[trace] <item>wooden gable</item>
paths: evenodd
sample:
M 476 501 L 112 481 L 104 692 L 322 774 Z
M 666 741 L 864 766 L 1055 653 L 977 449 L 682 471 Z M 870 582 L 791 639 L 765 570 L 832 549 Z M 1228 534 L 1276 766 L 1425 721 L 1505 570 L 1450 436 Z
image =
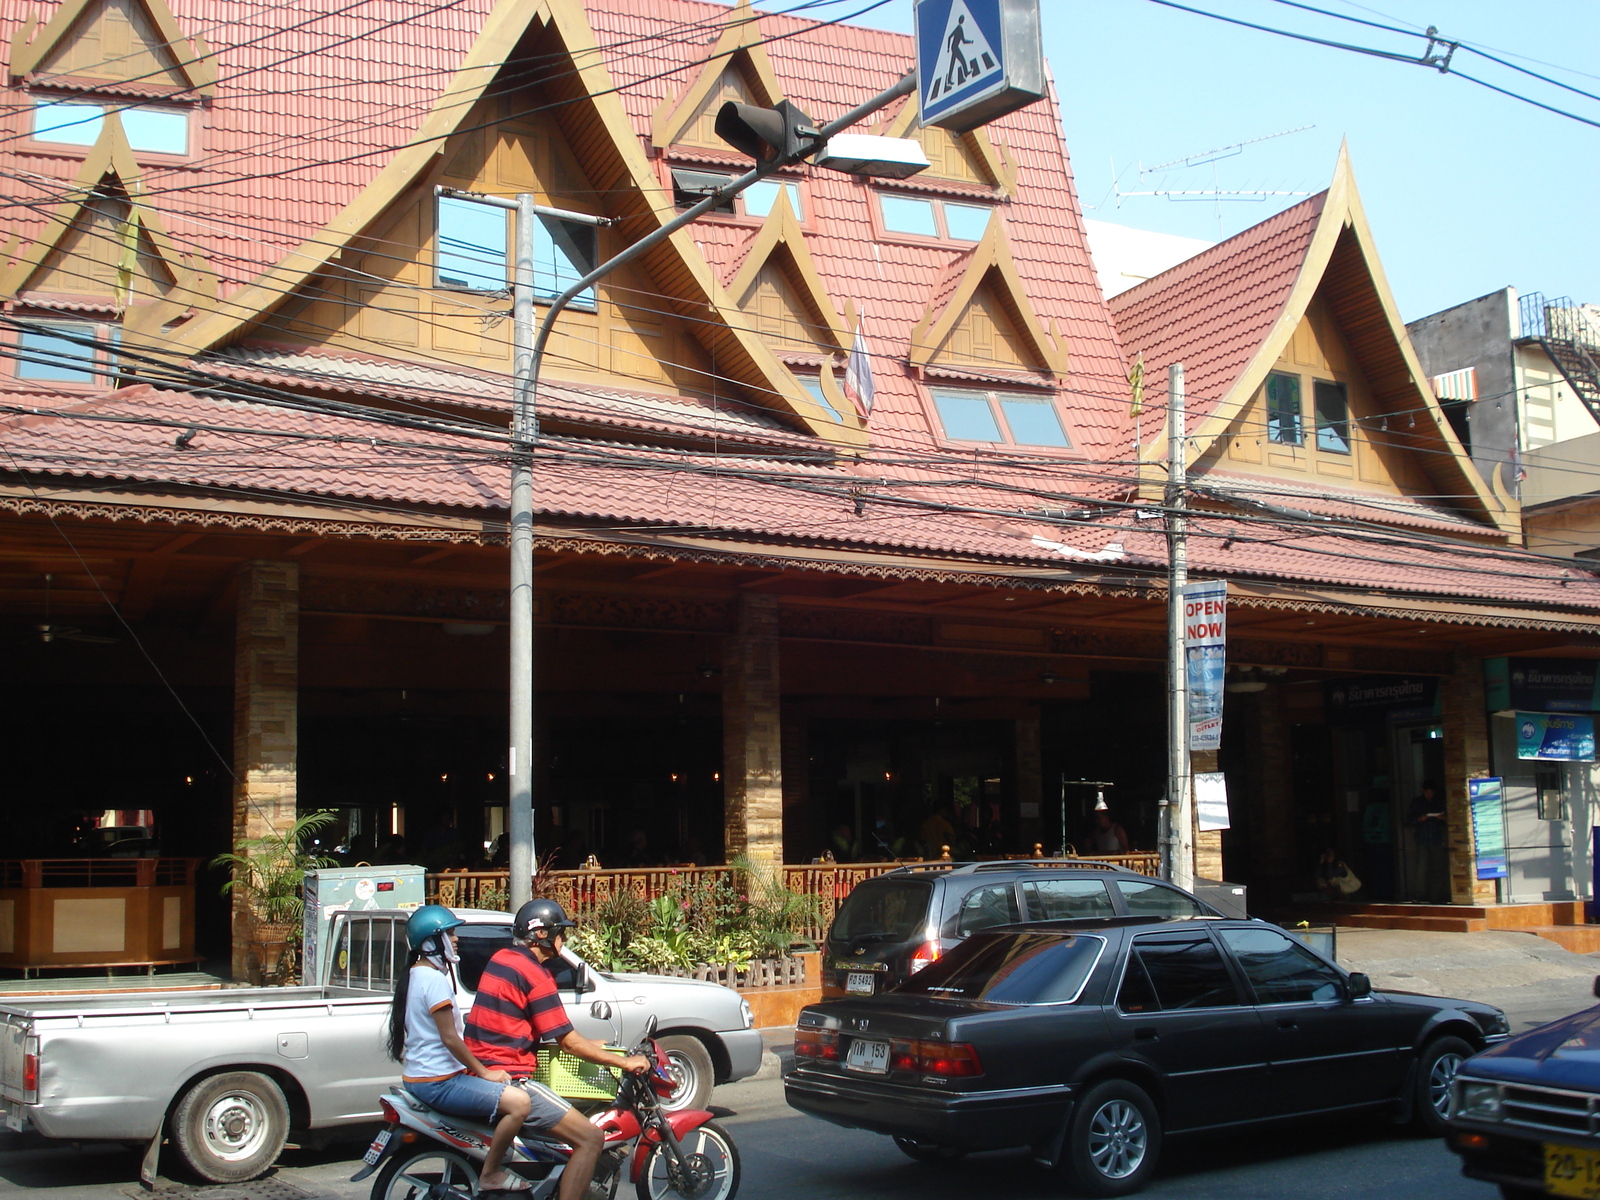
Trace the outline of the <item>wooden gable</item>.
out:
M 911 334 L 909 360 L 915 368 L 986 367 L 1004 371 L 1030 371 L 1043 374 L 1063 374 L 1067 368 L 1067 352 L 1046 331 L 1028 299 L 1014 263 L 999 214 L 993 214 L 983 239 L 967 256 L 964 267 L 957 259 L 960 275 L 942 305 L 932 303 Z
M 56 86 L 102 83 L 122 84 L 150 92 L 193 90 L 207 95 L 214 91 L 217 72 L 204 40 L 186 38 L 164 0 L 67 0 L 41 30 L 33 18 L 20 29 L 13 41 L 10 70 L 13 77 L 43 79 Z
M 721 105 L 730 101 L 771 108 L 785 97 L 767 56 L 759 27 L 759 17 L 748 0 L 740 0 L 732 8 L 699 73 L 681 95 L 663 102 L 652 116 L 652 144 L 659 149 L 678 144 L 727 151 L 731 148 L 716 135 L 713 126 Z
M 847 324 L 832 302 L 811 259 L 800 224 L 782 190 L 728 289 L 733 298 L 751 317 L 753 324 L 780 354 L 848 352 L 850 344 Z
M 984 127 L 959 135 L 937 127 L 922 127 L 918 119 L 918 109 L 914 100 L 907 100 L 894 115 L 881 124 L 880 131 L 885 136 L 916 139 L 930 160 L 930 167 L 909 182 L 914 187 L 916 180 L 938 180 L 992 187 L 1009 196 L 1015 189 L 1017 171 L 1003 145 L 992 141 Z

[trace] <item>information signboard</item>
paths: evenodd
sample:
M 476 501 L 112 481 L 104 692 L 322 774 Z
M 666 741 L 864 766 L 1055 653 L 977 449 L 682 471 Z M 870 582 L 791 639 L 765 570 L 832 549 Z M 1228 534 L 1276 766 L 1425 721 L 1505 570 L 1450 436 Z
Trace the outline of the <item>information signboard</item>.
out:
M 1505 827 L 1503 805 L 1503 780 L 1498 777 L 1469 779 L 1468 786 L 1473 830 L 1476 864 L 1476 877 L 1480 880 L 1505 878 L 1508 874 L 1505 839 Z
M 1038 0 L 917 0 L 915 11 L 918 92 L 922 125 L 938 126 L 956 132 L 966 132 L 1044 97 L 1045 87 Z
M 1594 719 L 1591 715 L 1519 712 L 1515 714 L 1517 738 L 1517 757 L 1524 760 L 1569 761 L 1594 762 L 1595 758 Z

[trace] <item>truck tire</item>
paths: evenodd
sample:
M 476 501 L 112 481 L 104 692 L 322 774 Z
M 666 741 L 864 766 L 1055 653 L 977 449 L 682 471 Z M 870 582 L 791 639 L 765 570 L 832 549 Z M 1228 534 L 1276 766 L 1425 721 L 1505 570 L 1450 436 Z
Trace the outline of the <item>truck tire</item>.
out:
M 1451 1085 L 1463 1061 L 1475 1053 L 1475 1049 L 1461 1038 L 1445 1035 L 1430 1041 L 1418 1056 L 1414 1085 L 1412 1126 L 1418 1134 L 1428 1137 L 1443 1137 L 1447 1131 L 1446 1121 Z
M 273 1164 L 284 1146 L 289 1128 L 289 1109 L 281 1090 L 271 1078 L 258 1072 L 238 1071 L 214 1075 L 197 1081 L 183 1095 L 173 1112 L 169 1135 L 187 1166 L 200 1179 L 215 1183 L 237 1183 L 257 1177 Z
M 715 1081 L 715 1071 L 710 1055 L 703 1043 L 694 1035 L 672 1035 L 656 1039 L 669 1061 L 668 1070 L 677 1085 L 672 1095 L 661 1099 L 661 1107 L 668 1112 L 688 1109 L 703 1110 L 708 1106 Z

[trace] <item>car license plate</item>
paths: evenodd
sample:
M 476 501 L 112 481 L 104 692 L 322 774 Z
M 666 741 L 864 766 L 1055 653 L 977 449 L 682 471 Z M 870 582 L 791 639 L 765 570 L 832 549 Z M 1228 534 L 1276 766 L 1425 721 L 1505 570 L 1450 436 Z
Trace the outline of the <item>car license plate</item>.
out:
M 20 1107 L 7 1105 L 5 1109 L 5 1124 L 7 1128 L 15 1132 L 20 1132 L 26 1130 L 26 1119 Z
M 884 1074 L 888 1072 L 889 1056 L 889 1042 L 880 1040 L 855 1038 L 851 1043 L 847 1052 L 846 1065 L 849 1069 L 869 1073 Z
M 1600 1151 L 1549 1143 L 1544 1145 L 1545 1165 L 1545 1189 L 1549 1194 L 1594 1200 L 1600 1196 Z
M 867 995 L 875 994 L 875 978 L 872 972 L 848 972 L 846 980 L 846 992 L 850 994 Z
M 368 1150 L 363 1156 L 363 1162 L 369 1166 L 374 1165 L 379 1161 L 387 1145 L 393 1136 L 394 1130 L 390 1128 L 386 1128 L 378 1133 Z

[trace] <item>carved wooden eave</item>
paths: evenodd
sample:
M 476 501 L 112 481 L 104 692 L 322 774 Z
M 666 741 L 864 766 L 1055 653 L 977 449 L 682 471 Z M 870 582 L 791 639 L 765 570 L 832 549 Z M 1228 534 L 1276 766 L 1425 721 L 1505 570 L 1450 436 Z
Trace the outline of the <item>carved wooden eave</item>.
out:
M 1423 455 L 1420 465 L 1427 476 L 1439 482 L 1438 493 L 1458 497 L 1457 507 L 1484 521 L 1487 528 L 1515 542 L 1520 540 L 1520 509 L 1501 481 L 1486 482 L 1472 464 L 1431 389 L 1386 280 L 1354 178 L 1347 146 L 1342 144 L 1330 188 L 1289 296 L 1271 329 L 1243 371 L 1219 401 L 1189 434 L 1187 456 L 1191 466 L 1218 448 L 1271 372 L 1311 307 L 1341 246 L 1354 247 L 1381 315 L 1383 327 L 1403 361 L 1407 377 L 1403 409 L 1427 424 L 1427 434 L 1439 444 L 1441 453 Z M 1164 486 L 1169 432 L 1165 422 L 1158 436 L 1140 450 L 1141 495 L 1154 499 Z
M 987 182 L 1006 197 L 1014 197 L 1017 184 L 1017 168 L 1005 144 L 992 141 L 985 127 L 963 134 L 950 134 L 954 141 L 961 145 L 987 178 Z M 914 98 L 908 98 L 889 116 L 879 123 L 876 132 L 883 136 L 921 140 L 925 131 L 919 120 L 919 108 Z M 906 180 L 908 186 L 915 187 L 919 176 Z
M 761 272 L 769 262 L 787 260 L 786 276 L 812 310 L 836 350 L 847 354 L 851 346 L 850 328 L 833 303 L 809 253 L 801 225 L 788 201 L 787 189 L 779 189 L 774 205 L 746 252 L 738 270 L 727 288 L 735 303 L 746 305 L 756 287 Z
M 12 40 L 9 71 L 12 79 L 27 79 L 64 43 L 81 19 L 91 20 L 99 0 L 66 0 L 41 30 L 37 16 L 30 15 L 17 31 Z M 209 97 L 216 92 L 217 74 L 214 57 L 201 35 L 190 38 L 185 35 L 165 0 L 130 0 L 142 9 L 162 39 L 171 59 L 170 68 L 187 81 L 188 90 Z M 90 83 L 95 79 L 80 72 L 71 77 L 73 83 Z
M 1068 356 L 1064 348 L 1051 338 L 1029 300 L 1014 261 L 999 212 L 993 212 L 982 240 L 969 254 L 964 270 L 942 306 L 932 303 L 911 332 L 908 356 L 912 368 L 923 369 L 932 364 L 968 307 L 986 285 L 993 289 L 1016 329 L 1029 346 L 1039 367 L 1059 377 L 1068 371 Z
M 78 229 L 86 208 L 103 195 L 107 179 L 115 179 L 129 206 L 124 237 L 136 239 L 142 233 L 175 282 L 167 297 L 124 307 L 120 297 L 108 297 L 108 307 L 124 311 L 124 328 L 136 338 L 157 334 L 163 325 L 192 308 L 215 301 L 216 279 L 202 255 L 181 251 L 166 230 L 158 211 L 144 200 L 142 176 L 117 113 L 109 111 L 104 118 L 102 129 L 63 201 L 47 214 L 47 228 L 0 271 L 0 299 L 16 300 L 66 238 Z
M 652 146 L 659 150 L 671 146 L 701 113 L 708 101 L 716 92 L 727 69 L 732 66 L 737 69 L 755 94 L 760 105 L 770 108 L 786 97 L 767 56 L 759 26 L 759 14 L 754 11 L 749 0 L 739 0 L 730 11 L 720 34 L 712 45 L 698 74 L 680 96 L 664 100 L 652 115 Z
M 548 30 L 560 43 L 565 64 L 550 67 L 579 99 L 563 111 L 595 133 L 587 154 L 609 156 L 593 176 L 610 180 L 608 191 L 634 236 L 640 237 L 678 217 L 671 191 L 662 186 L 624 109 L 580 0 L 499 0 L 474 45 L 409 144 L 399 149 L 371 183 L 327 225 L 230 298 L 223 310 L 195 320 L 174 333 L 173 350 L 195 354 L 242 335 L 309 284 L 315 274 L 436 168 L 441 145 L 461 127 L 527 35 Z M 679 229 L 640 261 L 666 292 L 668 309 L 696 316 L 696 335 L 715 351 L 718 368 L 771 410 L 836 444 L 865 445 L 865 429 L 837 422 L 800 384 L 754 331 L 721 284 L 687 228 Z

